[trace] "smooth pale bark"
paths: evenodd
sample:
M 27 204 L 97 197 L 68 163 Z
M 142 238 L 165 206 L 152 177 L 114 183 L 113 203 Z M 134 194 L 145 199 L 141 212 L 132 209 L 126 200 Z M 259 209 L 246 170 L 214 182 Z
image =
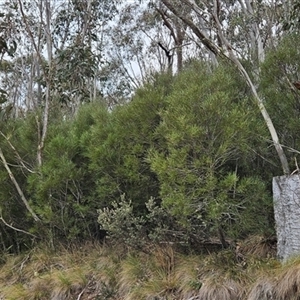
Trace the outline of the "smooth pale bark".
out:
M 182 20 L 193 32 L 200 40 L 203 45 L 216 55 L 220 55 L 220 48 L 208 37 L 206 33 L 197 26 L 188 16 L 189 15 L 184 15 L 176 8 L 176 4 L 172 3 L 174 2 L 170 0 L 161 0 L 164 5 L 176 16 Z M 199 9 L 196 4 L 192 3 L 187 0 L 182 0 L 182 2 L 187 4 L 188 5 L 193 8 L 194 11 L 198 11 L 196 10 Z
M 37 236 L 31 233 L 15 227 L 5 221 L 2 215 L 0 213 L 0 220 L 8 227 L 16 231 L 21 232 L 28 235 L 33 236 L 31 237 L 37 238 Z
M 251 49 L 253 53 L 257 52 L 257 58 L 259 62 L 263 62 L 265 58 L 265 53 L 264 49 L 263 40 L 261 36 L 259 26 L 257 22 L 257 17 L 256 19 L 255 14 L 252 7 L 251 1 L 247 0 L 239 0 L 239 2 L 242 8 L 243 12 L 245 16 L 250 17 L 251 21 L 251 28 L 250 35 L 251 39 L 250 43 L 251 45 Z M 253 58 L 255 58 L 255 55 L 252 55 Z
M 5 138 L 6 141 L 9 145 L 14 153 L 16 158 L 17 158 L 21 166 L 27 171 L 31 173 L 36 173 L 32 170 L 28 168 L 30 167 L 27 167 L 16 149 L 10 141 L 8 137 L 1 131 L 0 130 L 0 135 Z
M 37 152 L 39 166 L 43 165 L 42 164 L 42 155 L 47 134 L 48 129 L 49 111 L 51 85 L 52 65 L 52 40 L 50 27 L 51 25 L 51 16 L 50 1 L 48 0 L 46 2 L 45 0 L 46 22 L 46 29 L 45 27 L 46 35 L 47 52 L 48 58 L 48 63 L 49 73 L 47 76 L 45 71 L 44 73 L 44 77 L 46 82 L 46 92 L 44 106 L 43 117 L 42 136 L 41 134 L 40 142 L 38 146 L 38 154 Z

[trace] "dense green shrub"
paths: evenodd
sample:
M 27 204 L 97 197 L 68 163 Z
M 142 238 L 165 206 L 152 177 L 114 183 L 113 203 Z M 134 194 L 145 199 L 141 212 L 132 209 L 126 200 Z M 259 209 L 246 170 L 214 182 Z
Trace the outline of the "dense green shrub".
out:
M 160 196 L 164 205 L 188 227 L 198 226 L 209 235 L 214 235 L 221 229 L 238 237 L 247 234 L 266 230 L 270 224 L 268 216 L 271 211 L 271 197 L 264 184 L 259 178 L 259 170 L 253 170 L 246 175 L 247 164 L 251 165 L 254 159 L 252 146 L 260 143 L 260 137 L 265 131 L 261 127 L 260 116 L 248 96 L 238 89 L 237 82 L 230 69 L 225 66 L 221 66 L 211 74 L 199 63 L 198 68 L 194 67 L 187 70 L 178 76 L 174 82 L 172 91 L 166 100 L 166 107 L 160 111 L 161 121 L 155 132 L 159 139 L 165 141 L 163 145 L 153 146 L 149 153 L 148 160 L 153 171 L 157 174 L 160 184 Z M 246 219 L 254 222 L 242 222 Z M 263 206 L 265 210 L 259 210 Z
M 284 37 L 276 49 L 270 49 L 267 54 L 265 62 L 261 65 L 261 76 L 260 89 L 265 98 L 265 104 L 271 116 L 278 133 L 280 141 L 284 146 L 299 151 L 300 147 L 300 140 L 299 136 L 300 124 L 299 120 L 300 112 L 300 91 L 293 86 L 293 83 L 300 80 L 300 50 L 296 46 L 300 41 L 300 34 L 292 34 Z M 291 170 L 295 169 L 294 158 L 295 157 L 299 159 L 299 153 L 292 151 L 285 151 L 291 164 Z
M 159 192 L 159 187 L 156 175 L 150 168 L 150 164 L 146 160 L 150 148 L 158 142 L 154 134 L 156 129 L 160 122 L 159 112 L 165 105 L 165 96 L 168 92 L 169 87 L 165 87 L 162 82 L 166 75 L 162 75 L 152 84 L 147 85 L 142 89 L 137 91 L 131 102 L 122 106 L 116 108 L 110 113 L 108 122 L 103 126 L 101 120 L 96 120 L 95 124 L 85 136 L 85 144 L 86 154 L 90 160 L 90 169 L 96 178 L 96 189 L 99 201 L 99 209 L 108 205 L 125 193 L 128 198 L 132 200 L 133 206 L 141 212 L 145 209 L 145 203 L 149 198 L 158 196 Z
M 268 133 L 258 110 L 249 95 L 248 89 L 234 69 L 223 63 L 213 70 L 203 63 L 192 62 L 178 75 L 157 75 L 152 82 L 137 90 L 131 101 L 110 110 L 100 103 L 84 104 L 73 119 L 65 119 L 60 112 L 51 111 L 47 138 L 43 152 L 43 164 L 39 167 L 36 160 L 38 140 L 37 115 L 29 115 L 25 119 L 11 120 L 2 129 L 17 150 L 26 167 L 22 166 L 7 140 L 2 136 L 0 140 L 2 149 L 22 190 L 41 222 L 37 224 L 26 210 L 5 169 L 0 166 L 0 207 L 3 218 L 10 224 L 53 244 L 57 241 L 75 241 L 100 237 L 101 230 L 106 230 L 111 238 L 127 244 L 167 241 L 174 241 L 191 245 L 220 234 L 226 237 L 237 238 L 252 234 L 272 231 L 272 204 L 270 192 L 271 176 L 281 168 L 272 157 L 273 151 L 268 142 Z M 7 248 L 21 240 L 21 244 L 29 245 L 33 238 L 0 224 L 2 243 Z M 125 194 L 130 203 L 119 200 Z M 266 85 L 262 82 L 262 92 Z

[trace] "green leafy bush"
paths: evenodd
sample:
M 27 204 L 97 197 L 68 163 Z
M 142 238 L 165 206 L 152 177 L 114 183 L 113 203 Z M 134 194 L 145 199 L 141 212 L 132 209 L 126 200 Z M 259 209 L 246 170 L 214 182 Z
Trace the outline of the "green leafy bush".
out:
M 241 94 L 237 86 L 236 78 L 231 74 L 231 70 L 221 65 L 218 69 L 211 73 L 200 63 L 198 68 L 188 69 L 177 77 L 173 85 L 172 91 L 166 100 L 167 104 L 160 112 L 161 121 L 155 132 L 159 140 L 163 140 L 164 144 L 153 146 L 149 152 L 148 159 L 152 170 L 157 174 L 160 184 L 160 195 L 163 205 L 187 227 L 200 226 L 201 230 L 205 227 L 209 236 L 216 235 L 220 228 L 229 234 L 234 232 L 235 237 L 257 231 L 265 230 L 268 226 L 271 203 L 270 195 L 264 186 L 258 178 L 259 170 L 244 174 L 247 164 L 252 164 L 254 158 L 252 148 L 259 144 L 260 134 L 264 131 L 257 125 L 260 125 L 258 112 L 252 107 L 252 103 L 246 94 Z M 251 227 L 241 221 L 240 215 L 247 215 L 248 220 L 252 218 L 258 220 L 256 227 L 253 221 Z M 266 208 L 266 213 L 257 209 L 262 206 Z M 260 192 L 253 195 L 253 189 Z M 191 219 L 197 223 L 191 225 Z

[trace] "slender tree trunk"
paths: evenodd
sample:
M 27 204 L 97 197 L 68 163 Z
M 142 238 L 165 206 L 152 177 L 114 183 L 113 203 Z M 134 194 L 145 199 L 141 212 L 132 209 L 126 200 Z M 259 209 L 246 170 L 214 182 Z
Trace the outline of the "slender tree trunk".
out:
M 51 27 L 50 29 L 51 23 L 50 24 L 51 18 L 51 13 L 50 2 L 51 1 L 47 0 L 45 1 L 46 21 L 46 29 L 45 27 L 46 33 L 47 48 L 48 62 L 48 74 L 45 74 L 46 84 L 46 90 L 44 107 L 43 116 L 42 132 L 39 145 L 38 146 L 38 151 L 37 155 L 39 167 L 40 166 L 42 165 L 42 155 L 44 147 L 48 129 L 49 112 L 49 108 L 51 91 L 51 85 L 52 63 L 52 48 Z
M 251 39 L 250 44 L 251 42 L 252 59 L 256 59 L 257 58 L 259 63 L 264 61 L 265 57 L 265 53 L 263 43 L 258 24 L 257 25 L 256 19 L 254 15 L 254 13 L 251 2 L 248 0 L 239 0 L 239 2 L 242 8 L 244 15 L 248 17 L 250 16 L 251 18 L 251 29 L 250 33 Z
M 223 33 L 221 24 L 219 20 L 217 9 L 220 5 L 219 0 L 213 0 L 214 8 L 212 15 L 216 25 L 216 29 L 219 37 L 221 40 L 223 46 L 224 44 L 225 49 L 222 49 L 212 40 L 200 29 L 196 25 L 188 16 L 184 15 L 178 10 L 173 2 L 169 0 L 161 0 L 164 5 L 169 9 L 186 24 L 187 24 L 194 33 L 200 40 L 207 49 L 212 52 L 217 56 L 222 56 L 231 61 L 237 68 L 243 76 L 250 87 L 254 98 L 258 106 L 270 133 L 276 150 L 281 163 L 282 168 L 285 175 L 290 174 L 290 172 L 287 159 L 284 152 L 279 140 L 276 130 L 270 117 L 262 100 L 259 96 L 255 86 L 252 81 L 249 75 L 242 65 L 232 49 L 232 46 Z M 182 0 L 182 2 L 192 8 L 195 12 L 199 12 L 201 10 L 193 0 Z
M 49 114 L 50 95 L 51 87 L 51 75 L 53 71 L 52 60 L 52 50 L 51 27 L 51 9 L 49 0 L 39 0 L 41 1 L 39 6 L 42 10 L 45 3 L 45 14 L 46 12 L 45 29 L 46 38 L 48 61 L 48 71 L 45 67 L 43 70 L 43 76 L 46 83 L 46 90 L 44 106 L 42 121 L 42 127 L 37 117 L 38 133 L 38 139 L 39 141 L 37 149 L 37 162 L 40 167 L 42 164 L 42 153 L 44 148 L 45 140 L 47 135 Z M 23 7 L 22 1 L 18 0 L 19 5 L 21 14 L 28 34 L 30 38 L 37 55 L 40 64 L 42 67 L 43 61 L 42 56 L 39 50 L 40 50 L 35 40 L 32 32 L 27 21 L 27 18 L 24 12 Z M 43 20 L 40 21 L 43 23 Z M 42 19 L 42 12 L 41 17 Z
M 182 70 L 183 66 L 183 44 L 185 33 L 186 26 L 184 23 L 184 27 L 183 29 L 180 23 L 179 24 L 178 19 L 177 19 L 170 21 L 166 13 L 161 7 L 157 7 L 156 10 L 161 16 L 163 20 L 165 26 L 169 29 L 170 33 L 174 41 L 177 61 L 177 71 L 179 72 Z M 173 49 L 169 50 L 162 46 L 160 42 L 157 44 L 163 49 L 166 54 L 168 61 L 168 70 L 171 74 L 172 72 L 172 66 L 170 61 L 171 59 L 173 60 L 171 51 L 173 51 Z
M 176 38 L 175 42 L 176 48 L 177 66 L 178 73 L 179 72 L 183 69 L 183 45 L 185 34 L 186 24 L 184 28 L 183 29 L 180 23 L 179 25 L 178 21 L 175 25 L 176 33 Z
M 38 27 L 38 35 L 37 50 L 39 54 L 40 52 L 41 46 L 41 42 L 43 38 L 44 31 L 42 30 L 43 18 L 43 3 L 41 0 L 38 5 L 39 7 L 40 19 L 40 23 Z M 40 81 L 40 79 L 37 83 L 37 100 L 35 104 L 35 108 L 41 107 L 42 101 L 42 89 Z M 36 74 L 37 78 L 41 79 L 40 78 L 41 74 L 41 67 L 40 63 L 41 63 L 38 55 L 35 55 L 34 63 L 35 63 Z
M 264 104 L 263 100 L 259 96 L 255 86 L 252 81 L 249 75 L 245 69 L 242 65 L 237 57 L 234 53 L 232 49 L 232 45 L 230 43 L 223 34 L 221 25 L 216 11 L 214 11 L 214 17 L 219 35 L 227 50 L 229 54 L 228 56 L 238 69 L 245 79 L 250 87 L 253 95 L 256 101 L 262 115 L 271 135 L 275 148 L 279 157 L 284 174 L 286 175 L 290 174 L 288 162 L 282 147 L 279 141 L 279 136 L 278 138 L 277 132 Z M 216 3 L 220 0 L 214 0 L 214 6 L 215 8 L 219 5 Z

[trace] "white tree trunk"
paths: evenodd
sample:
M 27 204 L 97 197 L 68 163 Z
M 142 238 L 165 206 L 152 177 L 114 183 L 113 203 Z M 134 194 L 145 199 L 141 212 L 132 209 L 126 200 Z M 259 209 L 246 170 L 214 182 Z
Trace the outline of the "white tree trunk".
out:
M 40 142 L 38 146 L 37 157 L 38 165 L 42 167 L 42 155 L 45 144 L 48 128 L 48 124 L 49 116 L 51 88 L 52 64 L 52 49 L 51 24 L 51 8 L 50 1 L 48 0 L 45 3 L 46 24 L 45 27 L 46 36 L 46 40 L 48 59 L 48 63 L 49 73 L 48 75 L 44 74 L 44 76 L 46 83 L 46 92 L 45 96 L 43 116 L 42 127 L 42 133 L 40 138 Z
M 295 255 L 300 255 L 300 174 L 295 175 L 274 177 L 273 180 L 273 193 L 274 209 L 277 237 L 277 254 L 279 259 L 285 261 Z

